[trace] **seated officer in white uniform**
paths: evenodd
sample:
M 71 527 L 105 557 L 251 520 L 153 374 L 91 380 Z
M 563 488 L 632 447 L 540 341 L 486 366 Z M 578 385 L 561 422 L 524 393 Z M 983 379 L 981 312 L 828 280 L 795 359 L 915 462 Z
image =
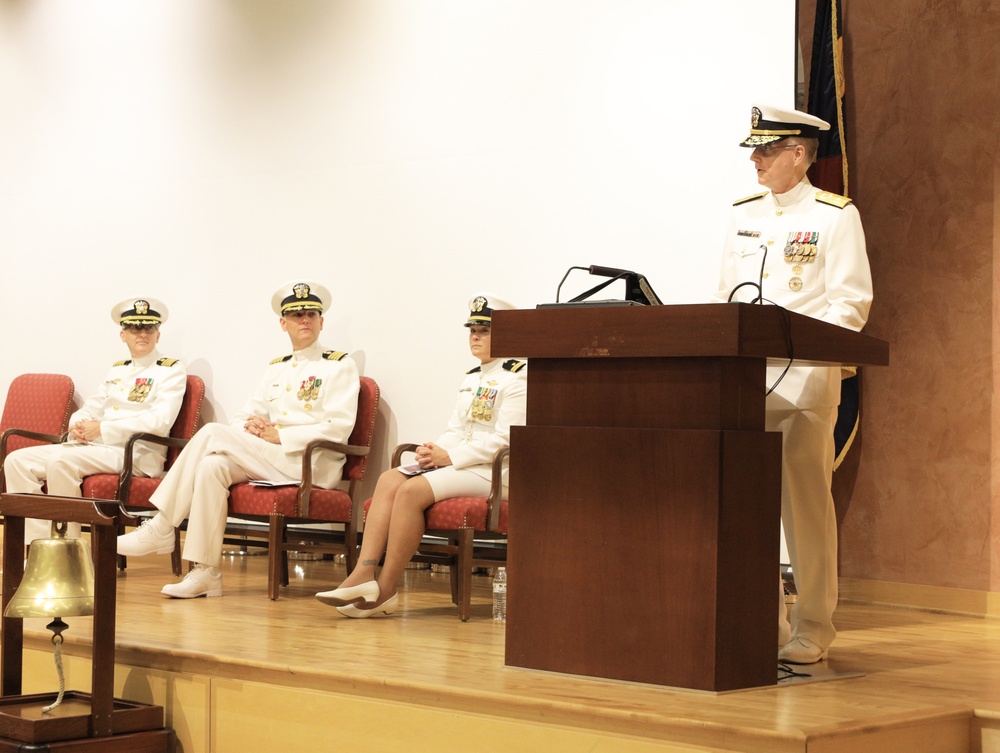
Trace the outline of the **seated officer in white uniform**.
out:
M 4 465 L 7 491 L 15 493 L 40 493 L 44 483 L 49 494 L 80 498 L 82 478 L 89 475 L 121 472 L 124 460 L 124 445 L 132 434 L 143 432 L 167 437 L 180 409 L 186 387 L 186 369 L 177 359 L 161 357 L 157 349 L 160 325 L 167 319 L 167 307 L 157 299 L 131 297 L 117 304 L 111 311 L 112 320 L 120 325 L 120 338 L 127 345 L 131 358 L 114 363 L 95 395 L 91 396 L 70 418 L 67 440 L 62 444 L 31 447 L 15 451 L 6 458 Z M 165 448 L 139 442 L 135 450 L 134 468 L 139 475 L 154 477 L 161 475 L 166 454 Z M 25 542 L 49 537 L 50 521 L 29 519 L 26 523 Z M 80 524 L 70 523 L 68 534 L 79 536 Z
M 849 199 L 813 187 L 805 174 L 817 155 L 819 132 L 830 127 L 825 121 L 803 112 L 760 105 L 752 108 L 750 134 L 740 145 L 750 149 L 759 184 L 769 190 L 735 201 L 726 238 L 717 300 L 756 300 L 857 331 L 865 325 L 872 299 L 872 283 L 860 215 Z M 782 365 L 767 368 L 767 387 L 775 387 L 766 400 L 766 430 L 783 432 L 781 515 L 798 594 L 790 625 L 786 618 L 783 594 L 779 600 L 779 660 L 805 665 L 823 660 L 836 633 L 832 619 L 837 602 L 837 529 L 831 485 L 834 456 L 833 432 L 840 398 L 840 368 L 791 365 L 786 374 Z
M 129 556 L 172 552 L 174 544 L 174 530 L 186 517 L 189 521 L 182 557 L 196 564 L 182 582 L 164 586 L 161 593 L 178 599 L 222 595 L 221 557 L 228 506 L 228 487 L 251 479 L 290 484 L 300 482 L 303 450 L 316 438 L 346 443 L 355 423 L 360 383 L 356 363 L 344 353 L 323 350 L 318 341 L 331 296 L 326 288 L 310 281 L 283 285 L 272 297 L 272 307 L 289 338 L 294 353 L 272 360 L 254 393 L 229 425 L 215 423 L 204 426 L 185 447 L 150 500 L 160 512 L 136 530 L 118 538 L 118 553 Z M 320 487 L 334 487 L 340 482 L 345 459 L 342 454 L 323 450 L 314 462 L 313 479 Z
M 455 407 L 445 432 L 436 440 L 416 448 L 417 467 L 387 470 L 379 477 L 365 525 L 359 564 L 338 588 L 317 594 L 319 601 L 337 607 L 342 616 L 364 619 L 375 614 L 391 614 L 398 606 L 397 584 L 424 534 L 424 511 L 438 500 L 466 496 L 487 496 L 491 490 L 492 460 L 497 450 L 509 446 L 511 426 L 524 424 L 526 408 L 526 362 L 514 359 L 502 360 L 492 357 L 490 343 L 492 311 L 511 309 L 511 304 L 485 292 L 470 300 L 470 313 L 465 326 L 469 328 L 469 345 L 472 356 L 481 362 L 468 372 L 459 387 Z M 384 553 L 384 564 L 376 579 L 376 568 Z

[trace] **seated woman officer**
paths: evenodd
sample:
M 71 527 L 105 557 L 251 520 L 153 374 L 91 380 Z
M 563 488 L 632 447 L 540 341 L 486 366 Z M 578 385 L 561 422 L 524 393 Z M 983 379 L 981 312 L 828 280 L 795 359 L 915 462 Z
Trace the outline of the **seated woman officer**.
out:
M 436 501 L 460 496 L 488 496 L 491 484 L 491 461 L 496 451 L 508 446 L 510 426 L 524 424 L 526 405 L 526 362 L 517 360 L 498 361 L 492 358 L 490 343 L 492 311 L 514 308 L 510 304 L 484 292 L 471 300 L 468 322 L 470 351 L 482 364 L 468 372 L 460 387 L 455 408 L 445 433 L 434 442 L 429 442 L 416 449 L 417 469 L 413 466 L 388 470 L 379 477 L 365 524 L 359 563 L 339 587 L 316 595 L 321 602 L 337 607 L 339 612 L 348 617 L 365 618 L 377 613 L 390 614 L 398 607 L 397 582 L 417 549 L 425 530 L 424 511 Z M 376 568 L 384 553 L 384 564 L 376 579 Z

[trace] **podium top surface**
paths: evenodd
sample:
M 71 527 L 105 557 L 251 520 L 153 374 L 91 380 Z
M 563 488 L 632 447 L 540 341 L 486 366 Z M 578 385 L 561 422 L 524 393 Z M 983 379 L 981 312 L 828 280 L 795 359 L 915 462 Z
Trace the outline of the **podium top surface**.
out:
M 799 364 L 817 363 L 856 365 L 889 365 L 889 344 L 885 341 L 774 306 L 739 303 L 710 303 L 678 305 L 619 307 L 525 309 L 493 312 L 491 351 L 495 357 L 552 358 L 720 357 L 760 357 L 780 359 L 793 358 Z

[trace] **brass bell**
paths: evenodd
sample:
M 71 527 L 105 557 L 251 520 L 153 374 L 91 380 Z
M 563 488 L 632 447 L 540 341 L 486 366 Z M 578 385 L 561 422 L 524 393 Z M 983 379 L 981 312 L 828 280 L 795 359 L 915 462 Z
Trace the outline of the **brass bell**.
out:
M 89 546 L 83 539 L 76 538 L 68 539 L 65 535 L 67 526 L 64 521 L 53 521 L 51 539 L 37 539 L 31 543 L 24 575 L 16 592 L 8 604 L 4 616 L 13 618 L 52 617 L 94 614 L 94 569 Z

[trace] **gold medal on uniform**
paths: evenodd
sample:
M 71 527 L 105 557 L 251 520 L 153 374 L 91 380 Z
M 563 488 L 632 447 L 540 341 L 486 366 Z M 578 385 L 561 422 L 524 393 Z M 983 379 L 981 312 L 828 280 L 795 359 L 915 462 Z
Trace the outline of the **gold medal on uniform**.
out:
M 312 376 L 301 382 L 300 387 L 297 393 L 297 399 L 304 401 L 304 410 L 311 411 L 313 406 L 308 401 L 315 400 L 318 396 L 319 385 L 322 381 Z
M 137 378 L 134 383 L 127 398 L 129 402 L 144 402 L 150 391 L 153 380 L 148 378 Z
M 482 387 L 478 387 L 472 405 L 472 417 L 475 419 L 481 419 L 483 412 L 483 392 Z
M 803 286 L 803 282 L 801 278 L 797 277 L 792 277 L 789 281 L 788 285 L 790 290 L 795 291 L 801 290 Z

